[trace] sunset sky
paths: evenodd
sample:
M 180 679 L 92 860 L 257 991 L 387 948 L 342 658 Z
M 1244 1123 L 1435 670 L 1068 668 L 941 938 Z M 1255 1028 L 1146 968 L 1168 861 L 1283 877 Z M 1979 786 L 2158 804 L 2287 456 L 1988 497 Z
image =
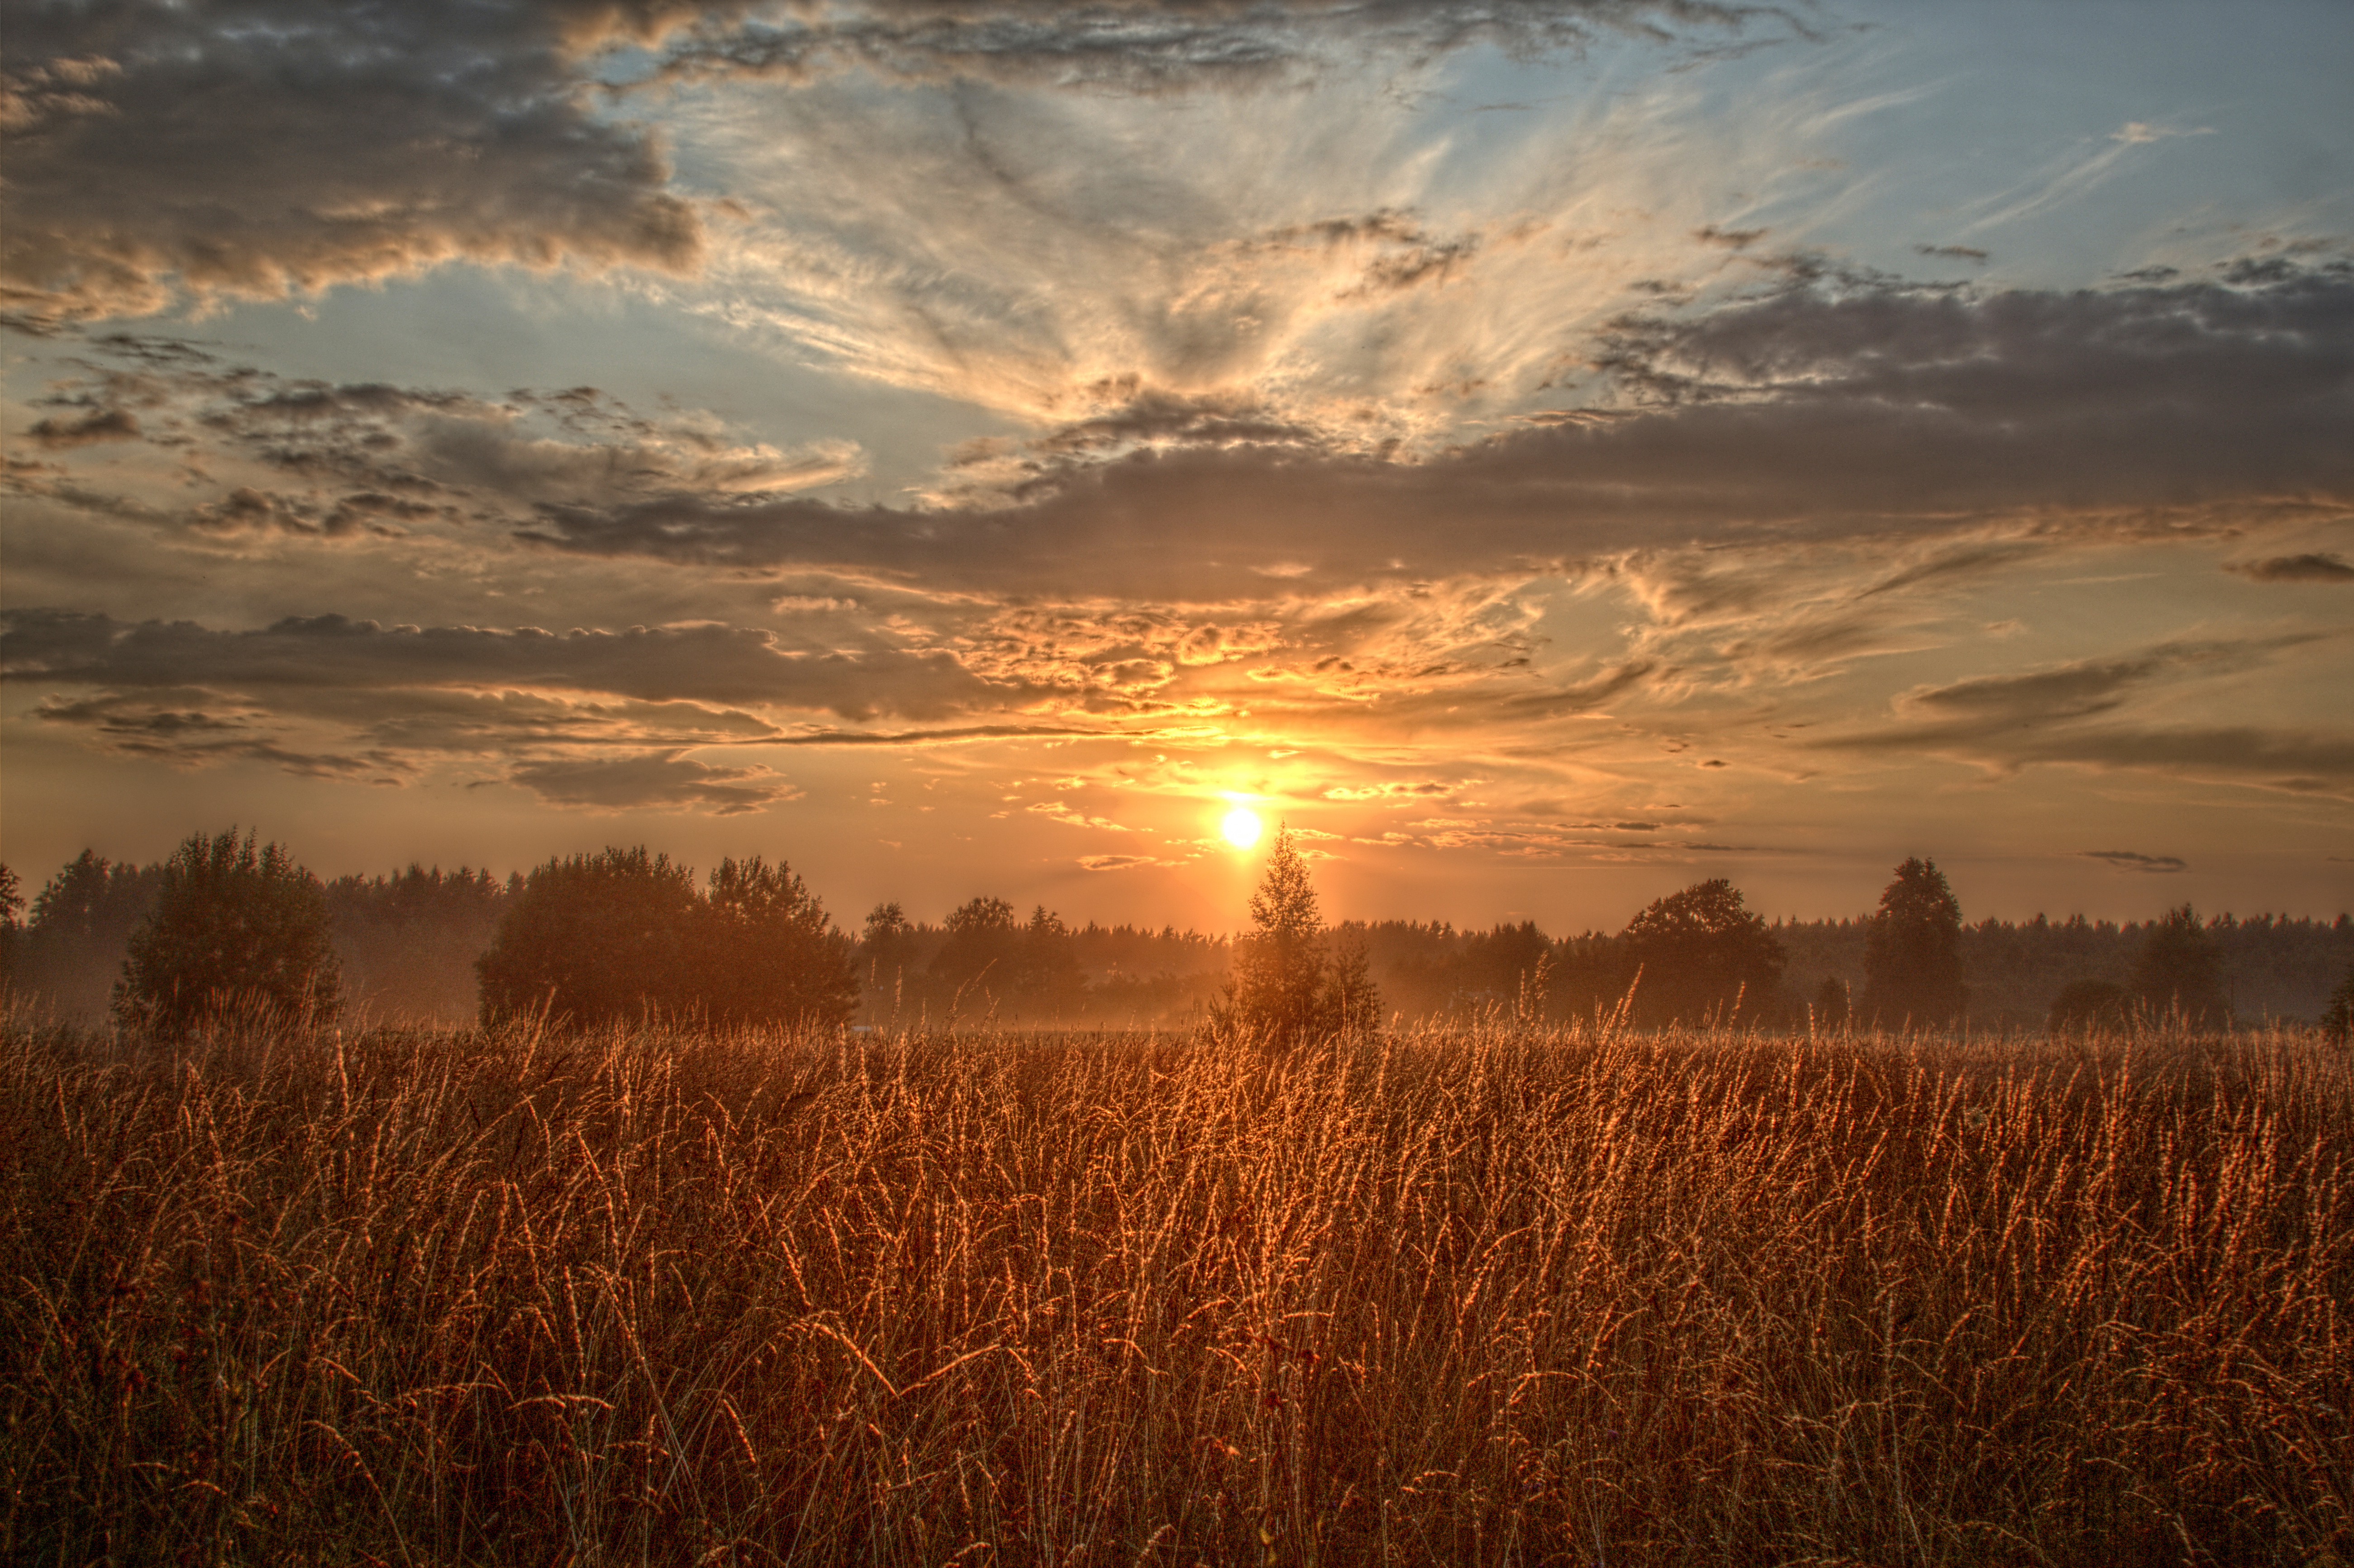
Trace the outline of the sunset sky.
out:
M 1769 916 L 1862 913 L 1905 854 L 1935 856 L 1971 916 L 2354 908 L 2354 5 L 2318 3 L 1720 5 L 1702 0 L 1009 0 L 10 3 L 0 105 L 0 310 L 5 317 L 0 853 L 33 886 L 78 850 L 153 860 L 191 831 L 252 823 L 325 876 L 419 861 L 511 867 L 607 843 L 787 858 L 850 926 L 880 898 L 929 919 L 979 892 L 1094 918 L 1233 928 L 1260 862 L 1218 836 L 1236 805 L 1301 832 L 1330 915 L 1615 928 L 1652 897 L 1726 874 Z

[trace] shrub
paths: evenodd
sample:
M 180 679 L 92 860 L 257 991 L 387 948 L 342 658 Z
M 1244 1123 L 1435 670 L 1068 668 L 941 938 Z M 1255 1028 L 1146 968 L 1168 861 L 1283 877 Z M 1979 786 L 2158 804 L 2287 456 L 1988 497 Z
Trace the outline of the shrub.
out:
M 2107 980 L 2080 980 L 2064 986 L 2053 1001 L 2047 1016 L 2047 1030 L 2053 1033 L 2105 1031 L 2123 1028 L 2130 1022 L 2134 998 L 2124 987 Z
M 205 1018 L 227 1012 L 328 1015 L 337 1007 L 340 978 L 322 885 L 276 844 L 260 845 L 250 831 L 241 841 L 233 829 L 218 835 L 192 834 L 164 864 L 155 907 L 132 936 L 113 1005 L 124 1023 L 163 1033 L 181 1033 Z

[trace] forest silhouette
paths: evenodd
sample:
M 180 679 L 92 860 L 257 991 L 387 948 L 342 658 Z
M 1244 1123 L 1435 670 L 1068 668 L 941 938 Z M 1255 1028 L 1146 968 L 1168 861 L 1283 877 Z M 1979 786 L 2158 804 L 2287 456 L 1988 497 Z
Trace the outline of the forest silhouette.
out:
M 252 928 L 332 982 L 300 1000 L 318 1008 L 334 995 L 374 1021 L 451 1023 L 542 1013 L 584 1024 L 648 1016 L 886 1027 L 1164 1027 L 1217 1022 L 1284 1036 L 1497 1014 L 1543 1022 L 1596 1017 L 1623 1007 L 1638 1026 L 2066 1029 L 2176 1014 L 2193 1022 L 2323 1019 L 2354 965 L 2354 920 L 2200 916 L 2187 904 L 2143 924 L 2071 918 L 1969 922 L 1935 862 L 1913 857 L 1896 867 L 1873 913 L 1852 919 L 1768 922 L 1721 877 L 1663 895 L 1616 930 L 1555 938 L 1529 921 L 1476 929 L 1408 919 L 1325 921 L 1305 863 L 1287 832 L 1273 840 L 1247 929 L 1234 934 L 1070 922 L 1056 911 L 979 894 L 931 923 L 885 902 L 846 932 L 788 863 L 726 858 L 700 886 L 692 870 L 641 845 L 556 858 L 524 874 L 411 865 L 389 875 L 312 879 L 281 847 L 231 833 L 191 836 L 172 860 L 141 866 L 83 852 L 27 899 L 10 871 L 5 964 L 12 992 L 64 1019 L 151 1015 L 175 982 L 152 952 L 173 928 L 220 927 L 219 889 L 209 912 L 172 911 L 173 889 L 223 856 L 245 855 Z M 260 988 L 282 1007 L 298 999 L 265 964 L 239 979 L 182 981 L 187 996 Z

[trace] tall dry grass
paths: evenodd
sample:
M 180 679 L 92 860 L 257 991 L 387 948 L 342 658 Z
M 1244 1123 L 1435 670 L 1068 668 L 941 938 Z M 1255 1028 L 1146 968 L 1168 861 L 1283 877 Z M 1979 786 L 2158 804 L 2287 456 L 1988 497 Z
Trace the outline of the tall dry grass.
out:
M 11 1562 L 1159 1563 L 2318 1563 L 2354 1559 L 2354 1097 L 2348 1062 L 2307 1036 L 1998 1044 L 1538 1033 L 1500 1028 L 1285 1054 L 1203 1041 L 1071 1036 L 819 1041 L 657 1033 L 223 1037 L 176 1048 L 13 1031 L 0 1071 L 0 1557 Z

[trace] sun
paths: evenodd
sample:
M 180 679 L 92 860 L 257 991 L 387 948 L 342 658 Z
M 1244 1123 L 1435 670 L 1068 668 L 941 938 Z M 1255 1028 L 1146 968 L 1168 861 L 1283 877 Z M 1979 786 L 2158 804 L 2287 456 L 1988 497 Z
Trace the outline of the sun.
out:
M 1221 824 L 1222 834 L 1228 843 L 1238 849 L 1248 849 L 1259 839 L 1262 830 L 1261 821 L 1256 812 L 1237 806 L 1225 816 Z

